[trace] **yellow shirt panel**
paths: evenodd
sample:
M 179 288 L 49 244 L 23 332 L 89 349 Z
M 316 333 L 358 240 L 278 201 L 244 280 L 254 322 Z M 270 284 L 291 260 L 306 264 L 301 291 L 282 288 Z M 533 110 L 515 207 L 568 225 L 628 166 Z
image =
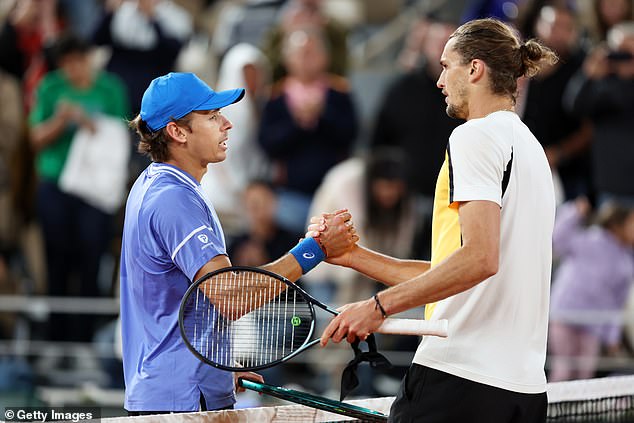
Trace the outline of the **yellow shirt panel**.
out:
M 452 185 L 451 187 L 452 174 L 450 156 L 446 153 L 444 162 L 439 173 L 435 190 L 433 214 L 432 227 L 432 245 L 431 268 L 437 265 L 459 248 L 461 247 L 461 230 L 459 220 L 458 209 L 455 204 L 451 204 L 451 198 Z M 430 319 L 437 303 L 426 304 L 425 311 L 425 318 Z

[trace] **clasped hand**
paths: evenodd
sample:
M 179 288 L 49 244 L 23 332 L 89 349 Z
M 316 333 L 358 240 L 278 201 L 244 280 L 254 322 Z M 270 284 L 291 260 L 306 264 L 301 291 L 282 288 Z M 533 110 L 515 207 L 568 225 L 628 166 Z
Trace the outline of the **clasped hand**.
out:
M 313 237 L 319 241 L 327 256 L 327 261 L 330 262 L 347 254 L 355 245 L 359 238 L 353 223 L 351 214 L 345 208 L 332 213 L 324 213 L 320 216 L 311 218 L 311 223 L 305 237 Z

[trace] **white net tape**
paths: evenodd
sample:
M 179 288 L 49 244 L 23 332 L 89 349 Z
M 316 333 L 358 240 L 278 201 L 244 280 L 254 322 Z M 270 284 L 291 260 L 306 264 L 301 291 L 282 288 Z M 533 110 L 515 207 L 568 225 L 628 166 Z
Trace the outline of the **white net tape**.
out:
M 291 423 L 355 421 L 355 419 L 299 405 L 282 405 L 284 406 L 261 407 L 235 410 L 132 417 L 103 418 L 102 423 L 248 423 L 254 422 L 261 423 Z M 606 410 L 596 411 L 596 406 L 590 401 L 605 398 L 616 398 L 616 401 L 606 403 L 608 408 L 616 411 L 625 410 L 629 419 L 632 403 L 624 400 L 618 400 L 619 397 L 625 398 L 634 396 L 634 375 L 632 376 L 618 376 L 578 381 L 550 383 L 547 388 L 549 403 L 552 406 L 558 403 L 579 402 L 574 407 L 574 416 L 587 415 L 590 420 L 577 418 L 569 421 L 595 422 L 600 421 L 632 421 L 627 419 L 615 420 L 593 420 L 593 413 L 598 412 L 597 416 L 605 414 Z M 360 400 L 345 401 L 352 404 L 387 414 L 395 397 L 383 397 Z M 561 411 L 554 407 L 549 412 L 549 416 L 560 422 Z
M 572 401 L 581 401 L 590 399 L 609 398 L 613 398 L 634 395 L 634 376 L 613 376 L 613 377 L 553 383 L 548 384 L 547 390 L 549 403 L 554 403 Z
M 319 410 L 300 405 L 288 405 L 286 406 L 263 407 L 235 410 L 162 415 L 131 417 L 109 418 L 102 419 L 102 423 L 198 423 L 202 422 L 209 423 L 268 423 L 293 423 L 347 421 L 355 421 L 355 419 L 348 417 Z M 395 397 L 386 397 L 347 401 L 345 402 L 387 414 Z

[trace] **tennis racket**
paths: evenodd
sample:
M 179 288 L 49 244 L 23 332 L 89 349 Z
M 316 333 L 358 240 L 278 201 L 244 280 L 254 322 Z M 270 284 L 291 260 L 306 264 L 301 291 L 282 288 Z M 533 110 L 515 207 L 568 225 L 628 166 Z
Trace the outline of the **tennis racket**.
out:
M 238 381 L 238 385 L 247 389 L 257 392 L 269 395 L 285 400 L 333 413 L 355 418 L 364 422 L 387 422 L 388 416 L 377 411 L 351 404 L 345 403 L 299 391 L 270 385 L 240 378 Z
M 315 305 L 333 315 L 338 315 L 337 311 L 315 299 L 295 284 L 280 276 L 260 268 L 242 267 L 228 267 L 210 273 L 202 277 L 190 286 L 181 302 L 179 314 L 179 324 L 182 337 L 188 348 L 202 361 L 220 369 L 231 371 L 251 371 L 267 368 L 288 360 L 318 343 L 320 338 L 311 339 L 315 328 Z M 433 321 L 387 318 L 378 330 L 379 333 L 412 335 L 432 335 L 446 337 L 448 324 L 447 320 Z

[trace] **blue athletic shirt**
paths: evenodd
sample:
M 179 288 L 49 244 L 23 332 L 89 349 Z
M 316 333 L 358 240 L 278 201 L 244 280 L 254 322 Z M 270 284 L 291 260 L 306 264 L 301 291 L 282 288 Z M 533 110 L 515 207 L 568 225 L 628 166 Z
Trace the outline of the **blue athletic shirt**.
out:
M 180 302 L 196 273 L 202 266 L 215 256 L 226 253 L 224 235 L 213 207 L 203 194 L 199 184 L 192 176 L 173 166 L 161 163 L 152 163 L 137 179 L 129 194 L 126 207 L 120 266 L 122 337 L 124 376 L 126 386 L 124 407 L 129 411 L 198 411 L 200 394 L 204 396 L 208 409 L 224 408 L 235 403 L 232 374 L 202 363 L 186 347 L 180 336 L 178 316 Z

